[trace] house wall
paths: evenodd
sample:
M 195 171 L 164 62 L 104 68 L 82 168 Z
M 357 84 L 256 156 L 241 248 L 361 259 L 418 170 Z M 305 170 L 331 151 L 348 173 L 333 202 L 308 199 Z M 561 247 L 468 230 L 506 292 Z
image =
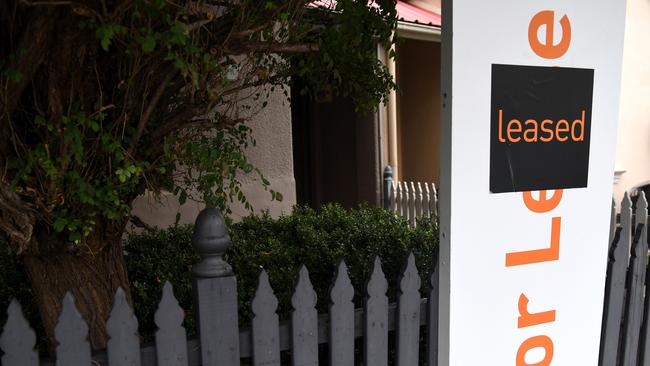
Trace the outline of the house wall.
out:
M 650 182 L 650 48 L 648 44 L 650 35 L 650 0 L 627 0 L 627 11 L 620 106 L 620 113 L 616 162 L 616 171 L 625 170 L 614 188 L 615 201 L 620 202 L 624 192 L 636 186 Z
M 440 43 L 408 39 L 399 41 L 397 49 L 398 116 L 398 141 L 400 174 L 399 179 L 409 181 L 432 182 L 439 183 L 440 135 Z
M 240 177 L 243 190 L 256 212 L 267 210 L 274 216 L 278 216 L 283 213 L 289 213 L 296 202 L 295 184 L 293 170 L 293 161 L 291 127 L 291 114 L 290 105 L 281 90 L 272 94 L 265 109 L 251 120 L 249 124 L 253 131 L 253 135 L 256 140 L 256 146 L 251 146 L 247 151 L 247 155 L 251 163 L 262 171 L 271 184 L 271 188 L 281 193 L 284 197 L 281 202 L 271 200 L 269 192 L 265 191 L 260 182 L 252 175 Z M 162 193 L 161 202 L 156 202 L 151 195 L 146 194 L 136 199 L 133 205 L 132 213 L 140 218 L 146 223 L 153 226 L 166 227 L 174 224 L 177 212 L 181 213 L 181 223 L 193 223 L 199 211 L 203 208 L 201 204 L 189 201 L 180 206 L 178 200 L 170 193 Z M 242 205 L 234 203 L 232 219 L 238 220 L 250 213 Z

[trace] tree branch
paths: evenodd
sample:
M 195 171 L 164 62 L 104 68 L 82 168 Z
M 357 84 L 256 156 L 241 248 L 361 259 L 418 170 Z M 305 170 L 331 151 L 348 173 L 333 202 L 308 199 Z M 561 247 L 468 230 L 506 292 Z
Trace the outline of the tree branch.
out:
M 5 182 L 0 182 L 0 230 L 4 231 L 10 238 L 10 243 L 17 253 L 19 254 L 27 250 L 31 241 L 36 220 L 36 216 L 33 212 L 17 194 L 13 192 Z
M 236 92 L 250 88 L 256 87 L 268 84 L 275 84 L 282 80 L 288 77 L 284 75 L 275 75 L 265 79 L 261 79 L 241 84 L 232 88 L 226 89 L 221 92 L 221 96 L 227 96 Z
M 242 45 L 243 50 L 257 52 L 284 53 L 301 53 L 314 52 L 319 50 L 319 45 L 314 43 L 300 43 L 296 44 L 273 42 L 248 42 Z
M 192 106 L 188 106 L 175 113 L 165 120 L 165 122 L 158 128 L 154 132 L 152 136 L 152 141 L 160 141 L 174 132 L 184 128 L 183 126 L 189 124 L 193 118 L 198 114 L 198 110 Z
M 57 33 L 53 31 L 58 18 L 57 13 L 53 8 L 46 8 L 32 11 L 35 14 L 24 30 L 23 36 L 15 50 L 15 60 L 7 66 L 15 70 L 20 73 L 20 77 L 17 82 L 11 81 L 4 77 L 0 78 L 2 86 L 0 94 L 0 129 L 7 129 L 6 124 L 10 117 L 13 113 L 23 92 L 31 82 L 33 77 L 36 72 L 47 58 L 48 51 L 53 43 L 53 38 Z
M 263 30 L 274 24 L 274 21 L 268 21 L 270 22 L 265 22 L 259 26 L 248 29 L 235 32 L 231 33 L 229 37 L 231 39 L 238 39 L 245 38 Z
M 142 114 L 138 124 L 136 134 L 134 139 L 131 145 L 130 152 L 132 153 L 137 145 L 138 142 L 144 132 L 145 128 L 160 100 L 164 92 L 167 85 L 172 79 L 176 75 L 177 71 L 173 71 L 168 73 L 163 80 L 158 86 L 145 110 Z
M 139 216 L 131 214 L 129 217 L 129 220 L 135 227 L 142 228 L 148 231 L 152 231 L 156 229 L 143 221 Z
M 53 6 L 70 5 L 74 3 L 71 1 L 34 1 L 20 0 L 20 4 L 27 6 Z

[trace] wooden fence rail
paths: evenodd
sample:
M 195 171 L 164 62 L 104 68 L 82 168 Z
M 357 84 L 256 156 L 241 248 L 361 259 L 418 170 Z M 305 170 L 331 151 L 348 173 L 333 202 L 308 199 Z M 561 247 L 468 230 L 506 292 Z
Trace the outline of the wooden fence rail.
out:
M 65 295 L 55 333 L 57 342 L 56 361 L 40 360 L 35 348 L 36 336 L 15 300 L 7 307 L 8 317 L 0 336 L 1 363 L 6 366 L 65 365 L 154 366 L 194 366 L 239 365 L 242 359 L 249 359 L 253 365 L 281 365 L 281 351 L 291 351 L 291 365 L 319 365 L 319 344 L 328 344 L 327 358 L 330 365 L 388 365 L 389 355 L 394 354 L 397 366 L 437 365 L 438 323 L 438 277 L 436 267 L 427 281 L 426 297 L 422 298 L 420 291 L 421 281 L 412 255 L 405 259 L 404 268 L 398 280 L 398 296 L 396 304 L 389 304 L 386 294 L 388 283 L 382 270 L 380 258 L 375 258 L 364 292 L 366 300 L 363 308 L 355 309 L 352 300 L 354 293 L 345 262 L 337 264 L 329 297 L 330 306 L 328 314 L 317 314 L 316 297 L 306 266 L 300 268 L 291 302 L 293 309 L 290 319 L 281 321 L 276 313 L 278 302 L 265 272 L 261 271 L 252 305 L 253 318 L 250 327 L 239 327 L 238 319 L 236 275 L 222 257 L 230 243 L 223 217 L 216 209 L 205 209 L 197 219 L 192 243 L 202 258 L 193 268 L 198 339 L 188 339 L 183 325 L 184 311 L 179 306 L 170 283 L 165 283 L 155 319 L 158 330 L 155 335 L 155 344 L 141 346 L 137 320 L 121 289 L 116 292 L 113 308 L 107 321 L 108 345 L 105 353 L 91 354 L 86 323 L 77 310 L 72 295 Z M 612 219 L 612 225 L 604 304 L 600 360 L 600 366 L 650 366 L 650 327 L 647 319 L 650 314 L 650 294 L 646 287 L 650 279 L 648 263 L 647 201 L 643 195 L 638 198 L 634 215 L 630 198 L 626 195 L 621 205 L 620 224 Z M 355 340 L 362 338 L 363 354 L 355 354 Z M 389 350 L 389 332 L 395 332 L 394 350 Z
M 383 207 L 396 213 L 407 220 L 412 227 L 416 227 L 417 218 L 424 217 L 429 217 L 433 218 L 437 217 L 438 196 L 436 187 L 434 183 L 421 182 L 399 181 L 394 180 L 392 169 L 389 165 L 385 167 L 383 175 L 384 180 L 383 195 Z

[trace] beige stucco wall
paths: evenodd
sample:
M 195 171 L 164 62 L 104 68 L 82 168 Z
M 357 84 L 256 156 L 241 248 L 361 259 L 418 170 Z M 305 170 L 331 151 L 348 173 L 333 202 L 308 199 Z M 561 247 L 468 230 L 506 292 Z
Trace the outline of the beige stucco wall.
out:
M 617 144 L 616 169 L 627 171 L 620 175 L 620 179 L 614 187 L 614 193 L 617 203 L 622 198 L 624 191 L 636 186 L 650 181 L 650 0 L 627 0 L 627 10 L 620 105 L 620 114 Z
M 258 114 L 248 123 L 253 131 L 253 135 L 256 140 L 256 146 L 251 146 L 247 151 L 247 155 L 251 163 L 262 171 L 271 184 L 271 188 L 283 194 L 283 202 L 271 201 L 270 193 L 264 190 L 261 184 L 254 175 L 244 176 L 240 178 L 243 190 L 257 213 L 267 209 L 274 216 L 278 216 L 283 213 L 289 213 L 296 202 L 295 179 L 294 181 L 291 124 L 291 112 L 290 105 L 283 93 L 279 90 L 271 94 L 267 107 Z M 198 213 L 203 206 L 195 202 L 186 202 L 182 207 L 171 193 L 163 193 L 160 202 L 156 202 L 151 196 L 147 195 L 137 198 L 133 205 L 132 213 L 140 218 L 146 223 L 153 226 L 166 227 L 174 224 L 177 212 L 181 213 L 181 223 L 190 223 L 194 221 Z M 241 204 L 233 204 L 233 217 L 236 221 L 249 213 Z

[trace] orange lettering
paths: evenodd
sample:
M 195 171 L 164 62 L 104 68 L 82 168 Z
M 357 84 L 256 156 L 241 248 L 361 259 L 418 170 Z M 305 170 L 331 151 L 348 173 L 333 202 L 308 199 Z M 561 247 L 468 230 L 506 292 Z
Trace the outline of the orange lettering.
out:
M 553 358 L 554 347 L 551 339 L 547 336 L 540 335 L 528 339 L 521 344 L 517 352 L 516 361 L 516 366 L 549 366 Z M 530 364 L 526 362 L 525 357 L 528 351 L 535 348 L 543 348 L 545 352 L 542 360 L 534 364 Z
M 522 328 L 527 327 L 553 322 L 555 321 L 556 311 L 554 310 L 536 313 L 532 314 L 528 312 L 528 307 L 529 299 L 522 293 L 519 298 L 518 305 L 519 313 L 520 315 L 518 319 L 518 328 Z
M 558 141 L 563 142 L 567 141 L 568 137 L 564 136 L 560 137 L 560 133 L 568 133 L 569 131 L 569 126 L 568 121 L 564 120 L 559 120 L 556 126 L 556 137 Z M 563 126 L 561 129 L 561 125 Z
M 578 119 L 573 122 L 571 129 L 571 136 L 574 141 L 584 141 L 585 117 L 585 112 L 583 109 L 581 119 Z M 581 127 L 580 131 L 580 135 L 576 135 L 576 126 L 577 126 Z
M 544 213 L 553 210 L 560 203 L 563 193 L 562 189 L 555 190 L 551 199 L 546 199 L 547 190 L 543 190 L 539 191 L 539 200 L 534 199 L 531 192 L 523 192 L 523 199 L 524 203 L 528 209 L 534 212 L 539 213 Z
M 530 119 L 525 122 L 526 128 L 526 129 L 524 133 L 524 140 L 527 142 L 536 142 L 538 137 L 538 124 L 536 120 Z M 532 137 L 528 137 L 530 132 L 532 132 Z M 533 127 L 529 128 L 528 127 L 530 123 Z
M 499 112 L 499 128 L 498 135 L 499 141 L 503 143 L 506 141 L 502 136 L 503 136 L 502 133 L 503 115 L 503 110 L 500 109 Z
M 554 11 L 546 10 L 538 13 L 533 17 L 529 25 L 528 33 L 529 43 L 533 51 L 540 57 L 550 59 L 556 59 L 561 57 L 568 51 L 571 40 L 571 23 L 566 15 L 561 18 L 560 23 L 562 30 L 562 37 L 560 41 L 556 46 L 554 43 Z M 538 31 L 542 26 L 546 26 L 546 41 L 540 42 L 538 35 Z
M 520 121 L 516 119 L 512 119 L 508 124 L 507 128 L 507 132 L 508 140 L 512 142 L 517 142 L 521 140 L 520 136 L 515 138 L 512 137 L 512 133 L 520 133 L 522 130 L 522 126 Z M 515 127 L 511 126 L 515 125 Z
M 506 267 L 532 264 L 551 261 L 555 261 L 559 259 L 560 238 L 561 222 L 561 217 L 553 217 L 552 220 L 551 240 L 549 248 L 538 249 L 526 251 L 506 253 Z
M 552 129 L 546 128 L 545 127 L 546 125 L 554 123 L 552 122 L 554 121 L 547 119 L 545 119 L 541 124 L 541 130 L 542 132 L 546 132 L 548 133 L 548 137 L 540 137 L 541 142 L 549 142 L 553 139 L 554 135 L 554 131 Z

